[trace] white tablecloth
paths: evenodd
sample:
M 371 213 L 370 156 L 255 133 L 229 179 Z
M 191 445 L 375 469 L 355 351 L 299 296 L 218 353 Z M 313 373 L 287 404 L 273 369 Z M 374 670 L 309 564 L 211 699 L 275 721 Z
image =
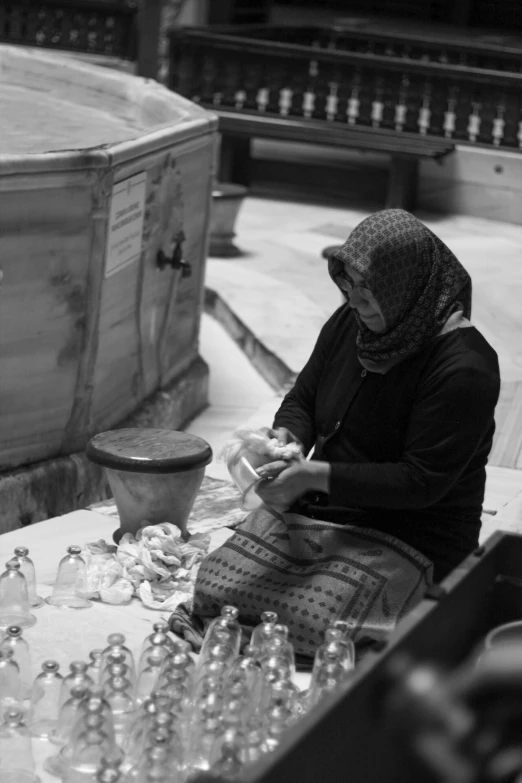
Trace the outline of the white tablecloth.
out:
M 144 639 L 152 630 L 152 623 L 162 618 L 167 619 L 161 612 L 148 609 L 136 598 L 128 604 L 114 606 L 95 601 L 88 610 L 62 610 L 46 605 L 33 611 L 38 621 L 33 627 L 24 631 L 24 637 L 30 645 L 34 677 L 40 671 L 42 662 L 48 659 L 56 659 L 60 664 L 62 674 L 67 674 L 72 660 L 88 660 L 88 654 L 91 649 L 105 647 L 108 634 L 115 632 L 123 633 L 131 650 L 138 657 Z M 117 524 L 113 518 L 87 510 L 79 510 L 23 529 L 0 535 L 0 567 L 13 556 L 15 546 L 25 546 L 29 548 L 31 558 L 35 563 L 39 594 L 44 598 L 51 593 L 60 559 L 66 554 L 66 548 L 73 544 L 82 545 L 101 538 L 112 543 L 112 533 Z M 45 757 L 56 754 L 56 746 L 44 740 L 33 740 L 33 747 L 38 773 L 44 783 L 50 783 L 57 780 L 44 772 L 42 766 Z M 211 532 L 211 548 L 215 549 L 234 533 L 229 528 L 221 528 Z
M 165 616 L 160 612 L 148 609 L 135 597 L 128 605 L 110 605 L 95 601 L 90 609 L 66 611 L 46 605 L 33 611 L 37 619 L 36 625 L 26 630 L 24 635 L 31 647 L 35 674 L 43 661 L 50 658 L 57 660 L 63 669 L 73 660 L 86 660 L 91 649 L 106 646 L 106 636 L 113 632 L 121 632 L 126 636 L 128 645 L 133 652 L 139 653 L 143 640 L 151 631 L 151 624 Z M 103 538 L 112 544 L 112 533 L 116 526 L 114 519 L 88 510 L 80 510 L 0 536 L 0 567 L 13 556 L 14 547 L 23 545 L 29 547 L 30 555 L 35 564 L 39 595 L 46 597 L 51 593 L 60 559 L 66 554 L 67 547 L 72 544 L 80 545 Z M 215 549 L 234 533 L 226 527 L 211 532 L 211 548 Z

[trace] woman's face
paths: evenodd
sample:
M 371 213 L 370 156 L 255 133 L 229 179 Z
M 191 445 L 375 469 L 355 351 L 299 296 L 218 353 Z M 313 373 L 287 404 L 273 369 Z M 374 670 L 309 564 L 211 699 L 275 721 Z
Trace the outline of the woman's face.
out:
M 350 307 L 357 310 L 361 319 L 368 329 L 376 333 L 385 333 L 387 330 L 386 325 L 378 304 L 371 293 L 363 276 L 348 264 L 344 264 L 344 276 L 341 282 L 346 284 L 341 286 L 349 296 L 348 302 Z

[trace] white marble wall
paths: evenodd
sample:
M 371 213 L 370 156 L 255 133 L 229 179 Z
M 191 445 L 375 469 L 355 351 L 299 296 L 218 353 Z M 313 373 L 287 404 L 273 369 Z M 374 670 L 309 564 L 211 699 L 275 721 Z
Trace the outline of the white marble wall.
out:
M 456 213 L 519 224 L 522 224 L 522 152 L 508 152 L 463 146 L 458 146 L 455 152 L 440 163 L 427 160 L 421 162 L 419 176 L 418 208 L 437 212 Z

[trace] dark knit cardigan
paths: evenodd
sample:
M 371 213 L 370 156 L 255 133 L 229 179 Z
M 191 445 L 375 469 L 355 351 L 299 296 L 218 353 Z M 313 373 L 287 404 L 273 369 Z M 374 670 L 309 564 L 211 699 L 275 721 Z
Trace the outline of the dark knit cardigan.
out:
M 440 580 L 478 544 L 486 477 L 485 468 L 494 432 L 494 412 L 500 389 L 498 356 L 475 327 L 460 328 L 435 338 L 420 351 L 383 375 L 364 370 L 358 360 L 355 342 L 358 328 L 349 305 L 343 305 L 325 324 L 310 358 L 277 412 L 273 427 L 286 426 L 302 441 L 307 452 L 314 446 L 313 459 L 331 463 L 330 494 L 308 493 L 290 509 L 308 517 L 375 528 L 386 532 L 411 545 L 434 562 L 436 580 Z

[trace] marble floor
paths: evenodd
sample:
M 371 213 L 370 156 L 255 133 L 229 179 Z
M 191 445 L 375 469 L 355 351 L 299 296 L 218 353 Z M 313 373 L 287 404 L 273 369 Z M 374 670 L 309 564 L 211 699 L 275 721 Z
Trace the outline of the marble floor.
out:
M 270 426 L 271 422 L 279 403 L 280 397 L 267 382 L 252 366 L 245 354 L 225 330 L 223 326 L 210 316 L 203 315 L 200 336 L 200 352 L 210 367 L 209 394 L 210 406 L 186 427 L 186 431 L 203 438 L 211 445 L 213 452 L 213 461 L 205 473 L 213 478 L 230 479 L 225 463 L 221 460 L 221 451 L 234 430 L 241 426 Z
M 255 197 L 246 198 L 238 218 L 236 242 L 243 255 L 233 259 L 207 259 L 206 286 L 228 309 L 228 316 L 219 310 L 221 324 L 206 315 L 202 328 L 201 351 L 211 368 L 210 407 L 186 429 L 207 438 L 218 452 L 236 426 L 269 424 L 281 396 L 281 369 L 274 376 L 273 365 L 275 358 L 287 370 L 288 382 L 299 371 L 309 354 L 322 324 L 340 303 L 339 293 L 330 281 L 321 252 L 325 246 L 342 242 L 367 211 Z M 472 275 L 474 300 L 472 320 L 498 352 L 501 368 L 502 390 L 497 412 L 497 431 L 491 456 L 485 507 L 488 513 L 486 529 L 500 526 L 500 511 L 512 503 L 506 524 L 522 531 L 522 402 L 522 226 L 463 216 L 447 216 L 417 213 L 420 218 L 445 241 Z M 215 459 L 209 474 L 224 477 L 224 465 Z

